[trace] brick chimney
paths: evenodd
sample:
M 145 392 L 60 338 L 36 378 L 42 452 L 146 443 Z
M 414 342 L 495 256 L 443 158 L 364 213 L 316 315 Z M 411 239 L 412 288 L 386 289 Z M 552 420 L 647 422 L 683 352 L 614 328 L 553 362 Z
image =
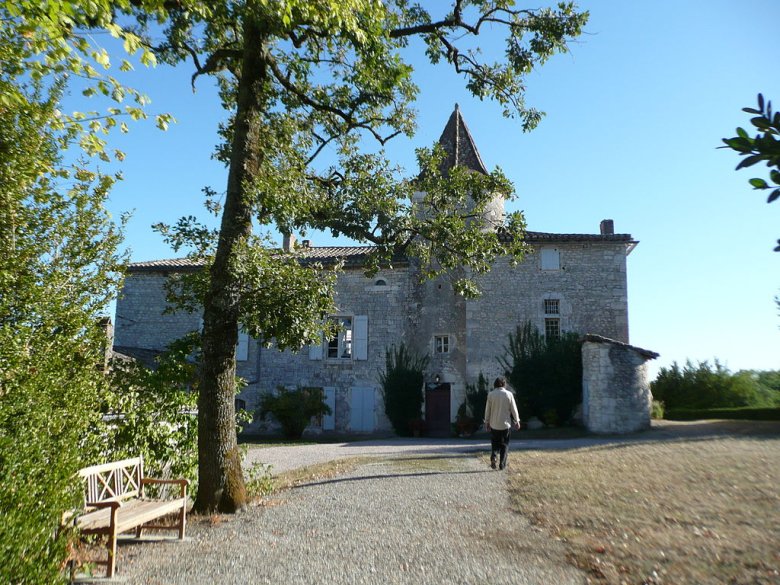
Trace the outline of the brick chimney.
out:
M 614 235 L 614 223 L 612 219 L 605 219 L 600 222 L 600 235 Z
M 310 248 L 311 246 L 311 240 L 310 240 L 307 239 L 302 241 L 302 247 L 306 248 Z
M 290 252 L 294 248 L 296 239 L 294 235 L 290 234 L 283 234 L 283 251 Z

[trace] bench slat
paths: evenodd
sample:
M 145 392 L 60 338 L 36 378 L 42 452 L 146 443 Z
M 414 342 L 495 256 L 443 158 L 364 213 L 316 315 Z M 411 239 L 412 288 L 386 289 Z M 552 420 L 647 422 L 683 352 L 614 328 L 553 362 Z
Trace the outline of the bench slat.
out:
M 173 500 L 160 501 L 138 500 L 132 500 L 123 504 L 117 511 L 117 534 L 134 529 L 150 521 L 166 515 L 180 511 L 186 504 L 184 497 Z M 101 509 L 81 515 L 76 522 L 82 532 L 89 533 L 109 533 L 111 509 Z

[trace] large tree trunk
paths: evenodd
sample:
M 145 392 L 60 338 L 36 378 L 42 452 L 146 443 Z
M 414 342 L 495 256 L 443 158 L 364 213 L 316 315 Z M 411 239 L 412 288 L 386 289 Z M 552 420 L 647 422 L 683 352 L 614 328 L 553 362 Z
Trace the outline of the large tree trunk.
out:
M 250 132 L 250 126 L 259 109 L 258 96 L 261 82 L 265 77 L 265 65 L 262 58 L 261 34 L 256 24 L 248 18 L 244 25 L 244 46 L 231 151 L 227 189 L 216 254 L 211 270 L 210 290 L 204 302 L 204 322 L 198 410 L 199 485 L 194 508 L 201 512 L 234 512 L 246 505 L 246 493 L 237 443 L 234 399 L 236 362 L 235 357 L 239 320 L 239 283 L 234 268 L 239 246 L 252 234 L 252 209 L 246 189 L 249 168 L 255 167 L 260 150 L 256 135 Z

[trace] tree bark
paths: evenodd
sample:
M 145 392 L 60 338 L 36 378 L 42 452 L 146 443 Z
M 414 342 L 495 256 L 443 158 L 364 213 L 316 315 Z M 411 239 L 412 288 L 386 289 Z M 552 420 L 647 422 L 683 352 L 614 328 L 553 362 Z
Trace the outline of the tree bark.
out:
M 239 246 L 250 237 L 252 229 L 252 206 L 245 186 L 250 178 L 248 169 L 256 167 L 257 157 L 262 156 L 258 137 L 249 130 L 260 109 L 259 95 L 260 85 L 266 77 L 266 66 L 263 56 L 261 30 L 249 16 L 244 24 L 244 44 L 230 159 L 227 188 L 216 255 L 210 270 L 210 290 L 204 302 L 202 352 L 198 406 L 198 436 L 199 482 L 195 509 L 201 512 L 235 512 L 246 505 L 246 493 L 237 443 L 234 399 L 236 366 L 235 351 L 238 335 L 240 290 L 235 268 Z

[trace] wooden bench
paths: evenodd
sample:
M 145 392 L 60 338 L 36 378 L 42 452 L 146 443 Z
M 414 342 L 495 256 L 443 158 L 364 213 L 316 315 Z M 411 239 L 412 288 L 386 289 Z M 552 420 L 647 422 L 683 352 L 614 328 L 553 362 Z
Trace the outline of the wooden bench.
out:
M 107 537 L 107 561 L 89 559 L 97 564 L 106 565 L 106 577 L 114 577 L 118 535 L 135 529 L 135 538 L 141 538 L 144 529 L 167 530 L 177 530 L 179 540 L 185 537 L 188 479 L 158 479 L 143 477 L 143 458 L 138 457 L 84 468 L 78 472 L 86 484 L 84 510 L 71 519 L 82 535 L 98 535 Z M 145 497 L 145 486 L 151 484 L 171 484 L 179 486 L 179 497 L 172 499 L 150 499 Z M 156 520 L 176 513 L 177 521 L 172 525 L 152 524 Z M 71 564 L 71 578 L 75 568 Z

